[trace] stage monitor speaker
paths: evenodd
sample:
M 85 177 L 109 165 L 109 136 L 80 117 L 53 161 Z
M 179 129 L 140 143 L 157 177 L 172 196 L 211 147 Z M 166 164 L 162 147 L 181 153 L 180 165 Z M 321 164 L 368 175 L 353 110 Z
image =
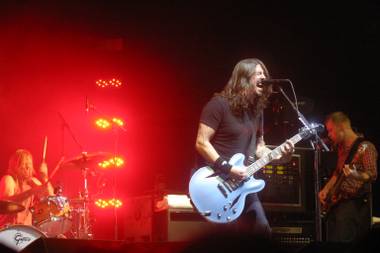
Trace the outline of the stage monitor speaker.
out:
M 167 207 L 160 211 L 154 213 L 153 224 L 153 241 L 191 241 L 197 238 L 204 236 L 217 230 L 217 225 L 206 221 L 193 207 L 190 202 L 190 200 L 187 195 L 177 195 L 174 194 L 165 196 L 165 200 L 167 201 Z
M 125 201 L 125 205 L 129 207 L 125 214 L 124 228 L 124 233 L 123 240 L 130 242 L 171 242 L 190 241 L 213 231 L 215 225 L 207 221 L 196 212 L 191 204 L 187 195 L 183 194 L 168 194 L 158 200 L 151 195 L 147 195 L 131 198 Z

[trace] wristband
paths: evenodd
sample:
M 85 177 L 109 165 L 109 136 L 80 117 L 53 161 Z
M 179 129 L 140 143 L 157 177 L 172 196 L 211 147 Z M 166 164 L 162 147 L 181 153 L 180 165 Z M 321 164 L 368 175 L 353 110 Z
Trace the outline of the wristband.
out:
M 220 157 L 214 162 L 214 166 L 213 166 L 215 170 L 218 170 L 224 173 L 228 174 L 230 171 L 232 167 L 232 165 L 231 165 L 225 160 L 221 157 Z

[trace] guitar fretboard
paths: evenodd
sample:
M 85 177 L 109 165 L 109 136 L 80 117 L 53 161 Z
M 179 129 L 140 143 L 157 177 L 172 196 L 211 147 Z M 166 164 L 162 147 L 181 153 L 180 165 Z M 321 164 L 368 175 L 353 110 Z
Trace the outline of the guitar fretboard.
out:
M 285 147 L 286 141 L 279 146 L 274 149 L 269 153 L 265 155 L 264 156 L 247 167 L 248 176 L 251 176 L 266 165 L 273 161 L 274 159 L 278 157 L 282 154 L 281 150 L 284 145 Z M 300 134 L 298 134 L 289 139 L 289 141 L 294 145 L 300 141 L 302 140 L 302 138 Z

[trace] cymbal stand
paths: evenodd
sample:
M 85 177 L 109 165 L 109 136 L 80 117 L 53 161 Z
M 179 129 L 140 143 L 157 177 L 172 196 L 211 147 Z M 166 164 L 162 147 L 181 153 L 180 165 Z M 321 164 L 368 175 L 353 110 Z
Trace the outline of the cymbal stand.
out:
M 84 181 L 84 186 L 83 193 L 80 193 L 80 198 L 84 198 L 80 208 L 75 208 L 74 211 L 76 211 L 78 216 L 77 218 L 76 226 L 75 230 L 72 232 L 75 238 L 80 239 L 91 239 L 93 236 L 90 222 L 89 221 L 89 210 L 88 205 L 89 201 L 88 180 L 88 174 L 89 168 L 85 167 L 81 168 Z M 62 155 L 64 158 L 65 148 L 65 128 L 67 129 L 74 142 L 75 142 L 80 150 L 81 150 L 84 162 L 87 160 L 87 153 L 83 151 L 83 147 L 78 141 L 66 120 L 60 112 L 57 113 L 61 119 L 62 123 Z
M 90 213 L 89 208 L 89 197 L 88 182 L 88 178 L 89 168 L 83 166 L 82 170 L 83 180 L 84 185 L 83 186 L 83 192 L 82 192 L 80 197 L 83 198 L 83 202 L 81 203 L 81 207 L 78 214 L 78 218 L 77 235 L 79 239 L 92 239 L 93 235 L 92 232 L 92 228 L 89 217 Z M 85 153 L 83 153 L 83 159 L 85 160 L 86 158 Z
M 114 165 L 116 168 L 116 157 L 119 153 L 119 144 L 120 130 L 126 132 L 126 129 L 122 126 L 118 125 L 111 121 L 112 123 L 112 128 L 115 136 L 114 143 L 114 153 L 113 157 L 114 161 Z M 114 240 L 118 240 L 118 220 L 117 207 L 115 206 L 113 207 L 114 215 Z M 117 192 L 116 177 L 116 173 L 114 173 L 113 178 L 113 198 L 116 199 Z

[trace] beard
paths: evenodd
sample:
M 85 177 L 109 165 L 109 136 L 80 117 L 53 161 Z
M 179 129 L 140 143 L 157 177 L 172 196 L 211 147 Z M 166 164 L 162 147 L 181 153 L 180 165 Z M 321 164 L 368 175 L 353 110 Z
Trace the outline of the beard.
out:
M 240 117 L 245 113 L 243 112 L 248 112 L 249 114 L 254 115 L 264 109 L 266 105 L 268 98 L 271 93 L 271 89 L 265 89 L 261 94 L 257 94 L 256 87 L 249 86 L 242 89 L 239 86 L 240 90 L 239 91 L 233 90 L 228 88 L 216 95 L 220 95 L 227 98 L 229 101 L 230 106 L 235 116 Z
M 264 108 L 266 103 L 265 101 L 266 101 L 270 94 L 269 90 L 265 89 L 264 88 L 263 93 L 259 94 L 257 93 L 255 88 L 250 87 L 243 92 L 241 96 L 242 103 L 247 111 L 255 112 Z
M 243 91 L 241 96 L 242 104 L 245 104 L 247 108 L 253 108 L 251 107 L 258 102 L 256 100 L 259 98 L 257 94 L 256 93 L 254 88 L 247 88 L 247 89 Z

